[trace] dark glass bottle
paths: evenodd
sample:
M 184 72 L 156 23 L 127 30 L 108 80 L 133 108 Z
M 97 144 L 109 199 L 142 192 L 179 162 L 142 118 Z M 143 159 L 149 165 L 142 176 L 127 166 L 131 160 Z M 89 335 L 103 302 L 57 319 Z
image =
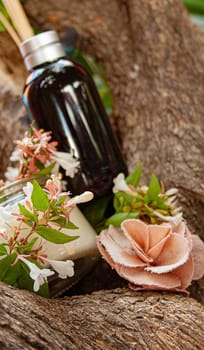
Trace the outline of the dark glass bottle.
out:
M 80 169 L 74 178 L 68 178 L 68 187 L 74 195 L 82 192 L 87 189 L 93 191 L 95 198 L 99 198 L 111 192 L 113 178 L 120 172 L 127 172 L 126 166 L 123 160 L 118 143 L 113 133 L 107 116 L 94 83 L 90 75 L 78 64 L 67 59 L 62 45 L 55 31 L 49 31 L 35 36 L 27 40 L 21 44 L 21 52 L 24 58 L 27 68 L 31 73 L 27 79 L 23 95 L 23 101 L 28 110 L 30 117 L 35 120 L 37 127 L 42 128 L 47 131 L 51 129 L 53 139 L 58 141 L 58 151 L 69 152 L 80 161 Z

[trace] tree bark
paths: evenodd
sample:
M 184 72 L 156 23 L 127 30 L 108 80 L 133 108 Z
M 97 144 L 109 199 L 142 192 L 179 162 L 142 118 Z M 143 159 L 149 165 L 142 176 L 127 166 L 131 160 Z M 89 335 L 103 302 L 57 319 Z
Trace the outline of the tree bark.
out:
M 203 212 L 204 194 L 203 172 L 204 168 L 203 121 L 204 82 L 203 78 L 204 68 L 203 59 L 204 38 L 203 31 L 191 23 L 181 1 L 175 0 L 170 1 L 162 0 L 144 0 L 141 5 L 139 0 L 119 1 L 114 1 L 103 0 L 94 2 L 90 0 L 69 2 L 62 0 L 58 2 L 51 0 L 44 2 L 37 0 L 26 0 L 25 8 L 32 24 L 38 30 L 56 29 L 61 36 L 67 26 L 74 27 L 81 36 L 81 46 L 85 52 L 91 54 L 104 69 L 110 87 L 114 102 L 114 110 L 111 119 L 114 128 L 120 138 L 122 150 L 130 170 L 134 168 L 139 159 L 143 161 L 144 173 L 144 181 L 147 181 L 151 172 L 155 172 L 166 185 L 178 187 L 181 193 L 180 199 L 191 230 L 201 235 L 203 234 L 204 220 Z M 26 74 L 20 55 L 12 42 L 8 38 L 7 34 L 1 34 L 1 42 L 2 50 L 0 54 L 1 70 L 1 75 L 5 91 L 5 83 L 12 93 L 21 94 Z M 3 127 L 5 128 L 4 122 L 8 115 L 3 116 L 7 108 L 5 102 L 2 109 Z M 11 129 L 16 120 L 11 116 L 13 120 L 6 128 Z M 3 94 L 3 101 L 12 99 Z M 9 142 L 6 154 L 12 150 Z M 15 108 L 18 114 L 19 106 Z M 5 163 L 1 170 L 5 169 Z
M 55 29 L 62 35 L 67 26 L 74 27 L 80 35 L 80 45 L 85 52 L 93 56 L 104 69 L 114 101 L 114 107 L 111 122 L 121 142 L 121 147 L 130 171 L 134 168 L 139 159 L 142 160 L 144 171 L 144 182 L 148 181 L 150 173 L 154 172 L 167 186 L 178 187 L 185 217 L 192 233 L 199 234 L 203 239 L 204 217 L 204 190 L 203 175 L 204 171 L 203 118 L 204 84 L 204 32 L 191 23 L 181 1 L 175 0 L 115 0 L 85 1 L 27 0 L 25 6 L 26 11 L 33 26 L 39 30 Z M 2 311 L 0 323 L 2 327 L 0 345 L 1 349 L 120 349 L 202 349 L 203 339 L 203 306 L 191 299 L 177 294 L 147 293 L 135 293 L 125 289 L 108 291 L 107 289 L 88 295 L 70 297 L 54 300 L 46 300 L 24 291 L 20 291 L 1 284 L 0 303 Z M 0 178 L 9 163 L 9 155 L 13 147 L 12 140 L 22 136 L 28 122 L 20 97 L 24 84 L 26 73 L 20 54 L 5 32 L 0 34 L 0 74 L 1 79 L 0 104 L 1 113 L 0 126 Z M 96 268 L 78 288 L 79 293 L 105 288 L 117 287 L 123 283 L 103 264 L 99 263 Z M 191 295 L 204 303 L 204 279 L 191 286 Z M 97 286 L 90 287 L 95 277 Z M 107 276 L 103 271 L 108 271 L 109 280 L 107 284 Z
M 125 289 L 117 289 L 110 291 L 102 291 L 89 295 L 59 299 L 46 300 L 37 296 L 31 299 L 31 294 L 24 291 L 17 291 L 11 287 L 1 285 L 0 302 L 1 306 L 0 333 L 0 345 L 3 350 L 17 350 L 21 349 L 28 350 L 34 349 L 41 350 L 63 350 L 79 350 L 108 349 L 127 350 L 132 349 L 145 350 L 150 349 L 154 350 L 159 349 L 171 350 L 188 349 L 203 349 L 204 335 L 204 311 L 200 304 L 190 298 L 174 294 L 152 293 L 138 293 Z

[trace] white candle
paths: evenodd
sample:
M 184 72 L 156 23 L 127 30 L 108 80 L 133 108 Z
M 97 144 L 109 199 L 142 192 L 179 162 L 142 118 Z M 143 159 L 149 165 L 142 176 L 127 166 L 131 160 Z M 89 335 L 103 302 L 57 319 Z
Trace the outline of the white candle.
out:
M 96 233 L 92 227 L 81 212 L 76 206 L 72 211 L 70 215 L 70 219 L 78 228 L 73 230 L 67 229 L 63 229 L 62 232 L 68 235 L 73 236 L 80 236 L 76 240 L 63 244 L 56 244 L 43 240 L 43 244 L 44 248 L 43 251 L 47 254 L 50 259 L 57 260 L 64 260 L 69 259 L 73 260 L 84 257 L 91 256 L 98 256 L 99 254 L 96 244 Z
M 62 229 L 62 232 L 68 235 L 73 236 L 79 236 L 77 239 L 64 244 L 58 244 L 50 242 L 42 238 L 38 234 L 33 234 L 32 237 L 37 237 L 39 238 L 32 249 L 38 248 L 40 244 L 44 248 L 39 252 L 47 255 L 49 259 L 58 260 L 65 260 L 69 259 L 73 260 L 84 257 L 93 256 L 98 256 L 99 254 L 96 244 L 96 233 L 92 227 L 78 208 L 79 207 L 75 207 L 70 214 L 70 219 L 78 228 L 73 230 L 69 229 Z M 11 229 L 11 226 L 18 226 L 18 222 L 16 221 L 16 217 L 8 214 L 10 213 L 18 213 L 18 207 L 16 203 L 15 205 L 7 206 L 6 209 L 2 207 L 0 209 L 0 230 L 4 228 L 7 232 L 8 236 L 14 235 Z M 25 223 L 22 227 L 20 236 L 21 238 L 25 237 L 30 233 L 30 229 Z M 52 225 L 53 228 L 57 229 L 56 225 Z M 21 197 L 20 203 L 24 204 Z M 6 225 L 4 221 L 6 217 Z

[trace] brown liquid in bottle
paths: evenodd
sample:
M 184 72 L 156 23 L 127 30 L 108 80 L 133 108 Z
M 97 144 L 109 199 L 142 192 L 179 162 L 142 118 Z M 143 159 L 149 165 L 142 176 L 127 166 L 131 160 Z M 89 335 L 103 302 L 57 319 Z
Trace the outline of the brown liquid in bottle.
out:
M 89 75 L 81 66 L 66 59 L 62 58 L 50 63 L 47 63 L 35 68 L 29 77 L 24 90 L 23 99 L 24 103 L 28 108 L 31 118 L 34 119 L 38 127 L 47 131 L 51 130 L 53 139 L 58 141 L 58 151 L 71 152 L 73 156 L 79 159 L 80 163 L 80 167 L 78 173 L 72 178 L 68 177 L 68 188 L 74 194 L 78 194 L 86 190 L 91 190 L 97 199 L 111 192 L 113 178 L 120 172 L 128 173 L 117 142 L 113 133 L 107 116 L 93 81 Z

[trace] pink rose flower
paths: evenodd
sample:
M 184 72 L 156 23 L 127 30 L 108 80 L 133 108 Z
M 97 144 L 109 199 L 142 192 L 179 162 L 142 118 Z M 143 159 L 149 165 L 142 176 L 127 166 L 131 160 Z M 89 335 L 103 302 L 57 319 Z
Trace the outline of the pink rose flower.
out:
M 130 282 L 129 286 L 134 289 L 139 290 L 145 289 L 185 291 L 193 279 L 200 279 L 204 273 L 204 244 L 199 237 L 190 233 L 185 223 L 181 221 L 177 226 L 169 223 L 164 223 L 160 225 L 155 225 L 147 224 L 140 220 L 134 219 L 127 219 L 121 224 L 121 228 L 115 228 L 111 225 L 108 229 L 101 232 L 97 239 L 97 244 L 100 252 L 104 258 L 117 272 L 122 277 Z

